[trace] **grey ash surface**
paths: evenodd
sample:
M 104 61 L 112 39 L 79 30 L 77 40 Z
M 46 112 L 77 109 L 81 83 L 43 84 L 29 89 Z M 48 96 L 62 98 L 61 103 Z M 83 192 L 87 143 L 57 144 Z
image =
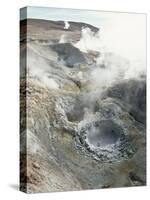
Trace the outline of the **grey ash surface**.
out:
M 146 82 L 145 78 L 141 78 L 126 80 L 121 79 L 113 85 L 101 88 L 101 84 L 95 84 L 90 81 L 92 71 L 100 66 L 96 66 L 95 59 L 99 56 L 99 52 L 89 51 L 87 54 L 72 45 L 81 39 L 81 29 L 86 26 L 96 33 L 99 29 L 88 24 L 73 22 L 69 22 L 70 26 L 69 29 L 64 29 L 64 22 L 60 21 L 50 21 L 34 19 L 21 21 L 21 58 L 24 59 L 26 55 L 26 46 L 28 59 L 27 70 L 25 68 L 24 62 L 21 63 L 21 98 L 20 102 L 21 110 L 21 188 L 29 193 L 40 192 L 47 192 L 89 189 L 107 188 L 146 185 Z M 68 41 L 64 43 L 59 43 L 60 38 L 64 33 Z M 27 21 L 28 32 L 27 39 L 25 36 L 26 23 Z M 24 76 L 27 71 L 27 77 Z M 26 96 L 26 102 L 23 100 Z M 27 107 L 27 113 L 24 112 Z

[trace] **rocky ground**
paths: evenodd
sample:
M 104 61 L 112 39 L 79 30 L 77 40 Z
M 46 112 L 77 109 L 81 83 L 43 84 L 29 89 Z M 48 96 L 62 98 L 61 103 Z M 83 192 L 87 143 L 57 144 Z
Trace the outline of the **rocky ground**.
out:
M 21 113 L 20 124 L 20 140 L 21 146 L 20 151 L 21 181 L 21 190 L 31 193 L 38 192 L 49 192 L 90 189 L 122 187 L 129 186 L 141 186 L 146 184 L 146 81 L 144 75 L 137 78 L 123 79 L 122 77 L 116 81 L 110 84 L 100 84 L 100 82 L 93 81 L 92 74 L 94 69 L 105 70 L 110 66 L 104 65 L 97 65 L 96 60 L 101 53 L 93 50 L 84 53 L 78 48 L 74 44 L 80 40 L 82 28 L 89 28 L 95 35 L 99 29 L 88 24 L 73 22 L 69 22 L 70 27 L 65 30 L 63 21 L 58 22 L 33 19 L 21 21 L 21 32 L 20 53 L 21 57 L 20 100 L 20 109 Z M 101 79 L 101 73 L 98 78 Z M 26 29 L 28 32 L 26 36 Z

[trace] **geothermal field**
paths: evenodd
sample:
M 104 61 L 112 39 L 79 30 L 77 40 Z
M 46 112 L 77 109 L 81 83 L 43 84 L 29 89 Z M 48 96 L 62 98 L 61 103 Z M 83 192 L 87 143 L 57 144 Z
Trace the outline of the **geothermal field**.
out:
M 28 18 L 20 21 L 20 111 L 20 165 L 21 169 L 20 174 L 21 190 L 29 193 L 66 191 L 122 187 L 146 185 L 146 70 L 142 62 L 138 65 L 125 54 L 126 56 L 119 55 L 114 49 L 104 47 L 103 35 L 103 29 L 87 23 L 71 21 L 61 21 Z

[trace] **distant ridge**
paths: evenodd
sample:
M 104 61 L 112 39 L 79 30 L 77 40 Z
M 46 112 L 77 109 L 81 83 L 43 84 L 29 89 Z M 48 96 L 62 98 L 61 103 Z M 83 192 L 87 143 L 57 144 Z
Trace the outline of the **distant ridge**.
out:
M 56 29 L 63 30 L 64 30 L 64 25 L 65 27 L 64 21 L 56 21 L 41 19 L 35 19 L 27 18 L 29 19 L 25 19 L 20 21 L 21 25 L 25 25 L 27 21 L 29 26 L 30 25 L 43 28 L 46 30 Z M 68 21 L 69 25 L 70 25 L 68 29 L 65 31 L 81 31 L 82 28 L 90 28 L 94 33 L 95 31 L 95 33 L 99 31 L 99 28 L 96 27 L 86 23 L 80 22 L 76 22 Z

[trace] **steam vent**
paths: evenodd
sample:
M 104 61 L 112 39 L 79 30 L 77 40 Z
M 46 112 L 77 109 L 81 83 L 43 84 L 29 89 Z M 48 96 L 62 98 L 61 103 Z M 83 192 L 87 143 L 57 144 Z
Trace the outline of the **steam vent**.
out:
M 146 70 L 144 57 L 145 45 L 141 41 L 145 41 L 143 32 L 144 30 L 144 16 L 134 14 L 130 15 L 112 12 L 110 17 L 107 12 L 96 12 L 98 18 L 94 19 L 93 11 L 84 11 L 63 9 L 27 7 L 21 10 L 20 31 L 20 134 L 20 189 L 26 193 L 67 191 L 136 186 L 142 186 L 146 185 Z M 27 11 L 28 15 L 24 16 Z M 68 16 L 67 20 L 64 16 Z

